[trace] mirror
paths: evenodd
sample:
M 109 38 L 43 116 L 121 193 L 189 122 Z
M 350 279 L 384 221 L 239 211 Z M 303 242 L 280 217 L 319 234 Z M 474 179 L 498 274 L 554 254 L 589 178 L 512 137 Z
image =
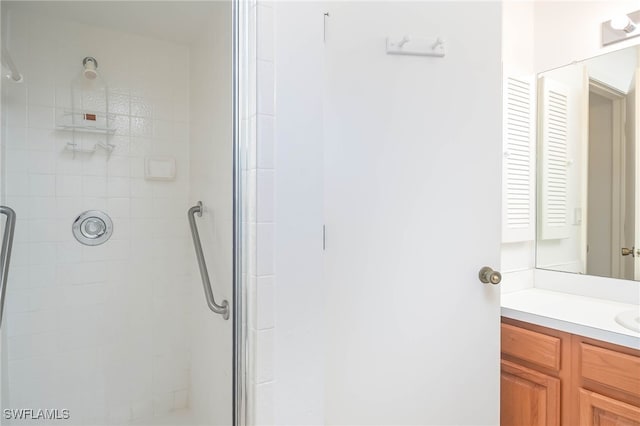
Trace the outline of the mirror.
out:
M 638 170 L 640 151 L 640 134 L 637 130 L 640 117 L 640 96 L 636 93 L 640 86 L 640 46 L 634 46 L 542 73 L 538 77 L 537 219 L 537 248 L 536 263 L 538 268 L 592 275 L 634 280 L 640 280 L 640 174 Z

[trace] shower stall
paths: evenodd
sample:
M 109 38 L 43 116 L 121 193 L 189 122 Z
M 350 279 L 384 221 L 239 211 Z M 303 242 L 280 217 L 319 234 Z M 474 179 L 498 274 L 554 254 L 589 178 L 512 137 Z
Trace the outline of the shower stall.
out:
M 204 2 L 19 2 L 1 2 L 2 27 L 1 184 L 2 225 L 1 388 L 2 424 L 157 425 L 240 424 L 243 364 L 241 240 L 242 216 L 240 169 L 243 156 L 238 143 L 236 5 L 230 1 Z

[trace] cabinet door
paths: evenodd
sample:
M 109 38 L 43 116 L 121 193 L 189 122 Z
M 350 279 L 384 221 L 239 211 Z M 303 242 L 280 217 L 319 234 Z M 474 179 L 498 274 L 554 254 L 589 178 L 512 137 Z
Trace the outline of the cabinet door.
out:
M 523 425 L 538 426 L 552 426 L 560 424 L 560 380 L 555 378 L 508 361 L 501 360 L 501 426 Z
M 635 406 L 582 389 L 580 389 L 580 425 L 585 426 L 640 426 L 640 407 Z

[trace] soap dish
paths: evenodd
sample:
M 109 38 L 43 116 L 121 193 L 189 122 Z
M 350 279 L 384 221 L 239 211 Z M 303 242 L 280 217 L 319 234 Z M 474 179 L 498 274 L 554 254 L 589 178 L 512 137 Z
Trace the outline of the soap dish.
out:
M 172 157 L 145 157 L 145 179 L 149 180 L 171 181 L 176 179 L 176 160 Z

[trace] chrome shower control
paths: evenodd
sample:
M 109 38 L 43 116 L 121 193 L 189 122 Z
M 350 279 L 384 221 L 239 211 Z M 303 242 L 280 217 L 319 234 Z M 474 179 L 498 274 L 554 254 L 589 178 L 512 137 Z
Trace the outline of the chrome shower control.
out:
M 94 210 L 90 210 L 82 213 L 75 219 L 72 227 L 72 231 L 75 238 L 81 243 L 85 245 L 93 246 L 102 244 L 108 240 L 111 236 L 113 231 L 113 224 L 109 216 L 105 212 Z
M 106 225 L 101 219 L 93 218 L 89 218 L 82 222 L 81 227 L 81 231 L 84 236 L 88 238 L 96 238 L 101 236 L 105 233 L 106 229 Z

